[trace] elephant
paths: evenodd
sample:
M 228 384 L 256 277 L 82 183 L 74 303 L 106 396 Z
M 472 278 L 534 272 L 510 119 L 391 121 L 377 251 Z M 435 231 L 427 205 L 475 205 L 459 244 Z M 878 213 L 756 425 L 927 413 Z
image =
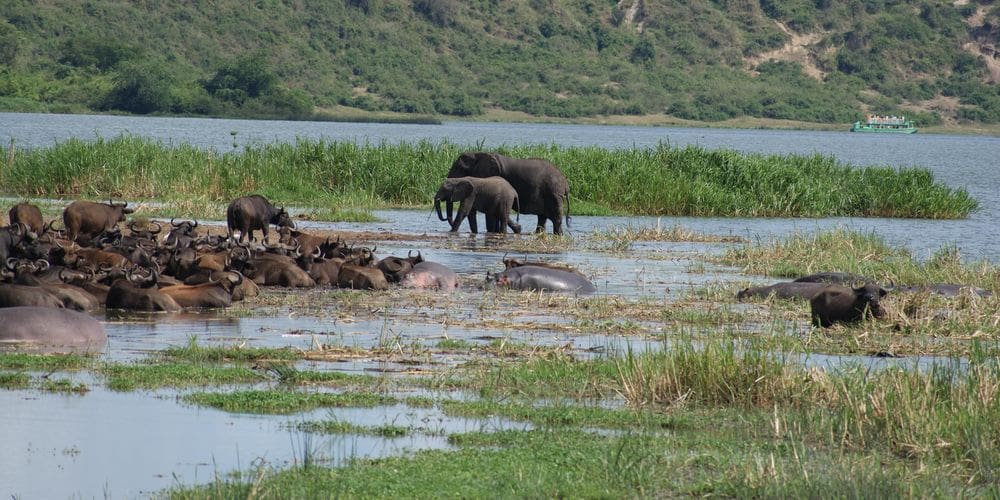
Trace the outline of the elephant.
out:
M 471 233 L 477 233 L 477 212 L 483 212 L 486 217 L 486 231 L 490 233 L 505 233 L 508 225 L 514 233 L 521 233 L 521 226 L 509 218 L 511 209 L 520 211 L 517 193 L 508 181 L 498 176 L 484 178 L 472 177 L 447 178 L 441 185 L 434 198 L 435 209 L 440 220 L 449 222 L 452 232 L 457 232 L 464 218 L 468 218 Z M 441 201 L 447 201 L 447 219 L 441 214 Z M 452 220 L 453 205 L 455 201 L 460 202 L 458 212 Z
M 476 177 L 501 176 L 513 186 L 518 195 L 519 203 L 519 213 L 538 215 L 538 221 L 535 233 L 544 232 L 546 221 L 552 220 L 554 234 L 563 234 L 561 218 L 565 215 L 566 224 L 568 228 L 570 219 L 569 208 L 569 184 L 565 175 L 548 160 L 538 158 L 520 159 L 507 157 L 494 152 L 464 152 L 455 161 L 446 177 L 453 178 L 469 176 Z

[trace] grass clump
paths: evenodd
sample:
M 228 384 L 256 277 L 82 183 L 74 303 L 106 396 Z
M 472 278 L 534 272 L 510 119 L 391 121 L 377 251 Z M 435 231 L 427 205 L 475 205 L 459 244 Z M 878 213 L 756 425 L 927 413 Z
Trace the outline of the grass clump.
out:
M 409 428 L 390 424 L 378 426 L 362 426 L 339 420 L 327 420 L 329 421 L 311 422 L 303 422 L 296 425 L 296 429 L 306 432 L 325 434 L 342 434 L 369 435 L 387 438 L 394 438 L 406 436 L 410 433 Z
M 4 372 L 0 372 L 0 388 L 7 389 L 21 389 L 28 388 L 31 383 L 31 376 L 27 374 L 18 372 L 16 373 Z
M 163 356 L 170 359 L 195 363 L 255 362 L 262 361 L 291 361 L 300 359 L 304 356 L 289 347 L 277 348 L 246 347 L 241 345 L 209 347 L 198 345 L 196 337 L 192 336 L 189 340 L 187 345 L 180 347 L 168 347 L 160 352 Z
M 835 448 L 866 451 L 885 449 L 902 458 L 936 462 L 946 468 L 964 470 L 966 480 L 979 484 L 997 484 L 1000 461 L 1000 429 L 995 425 L 1000 419 L 1000 362 L 985 349 L 976 349 L 967 364 L 934 365 L 926 372 L 893 368 L 875 372 L 863 367 L 829 370 L 808 370 L 786 358 L 755 349 L 752 343 L 735 348 L 732 342 L 711 341 L 699 348 L 689 341 L 677 344 L 668 352 L 626 357 L 619 364 L 622 394 L 631 406 L 673 408 L 691 404 L 709 407 L 731 407 L 774 411 L 773 426 L 776 435 L 799 435 Z
M 301 412 L 322 407 L 371 407 L 394 404 L 398 402 L 395 398 L 369 392 L 329 393 L 310 393 L 281 390 L 245 390 L 228 393 L 210 393 L 202 392 L 186 395 L 182 398 L 186 403 L 216 408 L 228 412 L 243 413 L 288 414 Z
M 889 245 L 882 236 L 872 233 L 862 233 L 841 228 L 810 233 L 795 233 L 784 239 L 763 244 L 748 244 L 728 250 L 718 261 L 726 264 L 743 266 L 744 273 L 783 277 L 796 277 L 824 271 L 835 271 L 856 273 L 886 283 L 918 285 L 934 283 L 957 283 L 977 286 L 995 291 L 1000 290 L 1000 272 L 991 262 L 963 263 L 957 248 L 944 247 L 925 261 L 918 260 L 906 249 Z
M 49 392 L 83 394 L 90 391 L 86 384 L 74 382 L 68 379 L 45 379 L 40 386 L 41 390 Z
M 299 204 L 344 210 L 351 207 L 430 206 L 438 185 L 459 153 L 476 147 L 445 143 L 358 144 L 344 141 L 299 140 L 294 143 L 248 145 L 223 155 L 186 145 L 168 145 L 141 137 L 122 136 L 85 141 L 73 139 L 45 148 L 22 151 L 0 175 L 0 185 L 16 195 L 106 198 L 109 194 L 126 199 L 158 199 L 168 192 L 168 201 L 195 199 L 199 208 L 210 202 L 223 203 L 249 192 L 260 193 L 280 204 Z M 617 212 L 633 214 L 717 216 L 856 216 L 951 218 L 965 217 L 979 206 L 965 191 L 937 183 L 928 169 L 880 167 L 859 168 L 842 164 L 830 156 L 766 155 L 661 144 L 651 148 L 608 149 L 557 145 L 500 146 L 497 151 L 513 157 L 544 157 L 560 167 L 570 181 L 574 198 L 581 201 L 574 214 Z
M 494 416 L 529 422 L 543 426 L 574 426 L 616 428 L 674 428 L 677 424 L 677 419 L 661 413 L 623 409 L 616 409 L 592 406 L 567 405 L 553 406 L 536 406 L 528 404 L 508 403 L 501 403 L 494 401 L 484 400 L 482 401 L 445 401 L 441 403 L 441 409 L 446 415 L 484 418 Z
M 94 361 L 92 357 L 76 354 L 40 354 L 18 353 L 0 353 L 0 368 L 17 370 L 38 371 L 76 370 L 86 368 L 92 365 Z
M 110 389 L 118 391 L 131 391 L 139 389 L 151 389 L 165 387 L 186 387 L 258 382 L 262 380 L 261 375 L 246 367 L 215 366 L 186 363 L 176 363 L 146 364 L 108 364 L 99 370 L 106 378 L 106 383 Z

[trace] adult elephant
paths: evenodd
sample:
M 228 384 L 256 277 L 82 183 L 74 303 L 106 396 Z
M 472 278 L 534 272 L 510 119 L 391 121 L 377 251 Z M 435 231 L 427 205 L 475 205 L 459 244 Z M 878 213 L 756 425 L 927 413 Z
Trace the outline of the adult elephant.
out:
M 497 175 L 489 178 L 469 177 L 448 178 L 441 185 L 434 198 L 435 209 L 440 220 L 448 222 L 451 226 L 451 232 L 457 232 L 463 219 L 468 219 L 471 232 L 477 234 L 477 212 L 484 212 L 486 220 L 486 231 L 490 233 L 505 233 L 508 225 L 514 233 L 520 233 L 521 226 L 510 219 L 510 211 L 519 209 L 518 194 L 507 180 Z M 447 218 L 441 214 L 441 201 L 446 201 Z M 459 202 L 458 213 L 452 219 L 454 202 Z
M 483 177 L 500 176 L 507 180 L 517 192 L 520 206 L 519 213 L 538 215 L 537 232 L 544 232 L 546 221 L 551 220 L 553 224 L 553 233 L 562 235 L 562 217 L 564 216 L 569 227 L 569 183 L 564 174 L 548 160 L 536 158 L 522 159 L 511 158 L 494 152 L 464 152 L 455 160 L 447 176 L 451 178 L 460 177 Z

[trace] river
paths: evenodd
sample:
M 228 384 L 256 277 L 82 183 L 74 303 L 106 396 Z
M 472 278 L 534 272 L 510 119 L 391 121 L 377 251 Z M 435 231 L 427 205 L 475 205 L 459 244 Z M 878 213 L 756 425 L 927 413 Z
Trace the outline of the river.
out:
M 355 457 L 397 455 L 409 450 L 449 447 L 443 435 L 450 432 L 525 426 L 509 422 L 447 417 L 440 412 L 399 405 L 369 409 L 327 409 L 287 416 L 235 414 L 179 403 L 178 396 L 192 390 L 110 391 L 99 376 L 61 371 L 55 378 L 69 377 L 92 388 L 86 395 L 58 394 L 29 389 L 0 390 L 0 444 L 0 494 L 17 498 L 146 497 L 172 485 L 206 483 L 261 463 L 282 468 L 300 460 L 304 451 L 313 451 L 329 466 Z M 128 134 L 220 151 L 261 143 L 292 142 L 299 138 L 369 142 L 444 141 L 481 148 L 528 143 L 617 148 L 654 146 L 660 142 L 763 153 L 831 155 L 853 165 L 925 166 L 949 186 L 966 188 L 980 203 L 981 209 L 964 220 L 913 220 L 858 218 L 713 218 L 573 217 L 573 234 L 584 234 L 612 226 L 679 225 L 698 232 L 740 236 L 752 240 L 780 237 L 792 232 L 841 227 L 874 232 L 924 258 L 945 245 L 957 245 L 966 260 L 1000 261 L 994 220 L 1000 212 L 1000 176 L 994 166 L 1000 154 L 999 138 L 937 135 L 891 136 L 829 132 L 454 122 L 437 125 L 370 124 L 0 113 L 0 140 L 24 148 L 46 147 L 72 138 L 87 140 Z M 402 345 L 434 345 L 442 332 L 440 314 L 475 318 L 480 312 L 483 293 L 472 288 L 466 309 L 444 311 L 426 307 L 418 312 L 430 318 L 417 322 L 401 307 L 395 316 L 354 317 L 347 321 L 281 309 L 276 313 L 235 316 L 203 312 L 133 318 L 94 313 L 104 323 L 110 341 L 100 360 L 132 363 L 168 346 L 180 346 L 195 338 L 204 345 L 310 348 L 315 341 L 371 348 L 383 342 L 385 331 L 397 335 Z M 646 249 L 662 256 L 645 262 L 584 248 L 555 257 L 593 273 L 601 294 L 669 297 L 695 287 L 751 278 L 714 265 L 692 273 L 688 253 L 717 250 L 725 246 L 693 243 L 650 243 Z M 448 337 L 483 344 L 494 338 L 529 344 L 571 345 L 577 355 L 603 349 L 636 352 L 666 345 L 650 336 L 471 326 L 459 319 L 446 329 Z M 482 271 L 498 265 L 505 251 L 462 233 L 451 246 L 423 249 L 427 259 L 446 263 L 461 274 L 482 280 Z M 305 228 L 429 233 L 446 231 L 441 223 L 415 211 L 378 211 L 380 222 L 351 224 L 303 222 Z M 332 418 L 361 425 L 398 424 L 416 429 L 409 437 L 382 439 L 355 435 L 324 437 L 294 430 L 297 421 Z M 915 367 L 939 360 L 924 358 L 880 360 L 862 354 L 842 357 L 812 354 L 805 364 L 823 366 L 843 363 L 898 363 Z M 377 359 L 303 367 L 354 372 L 383 368 L 385 363 Z M 425 242 L 378 242 L 380 253 L 403 255 Z M 525 321 L 568 321 L 551 311 L 524 317 L 524 311 L 499 310 Z M 790 332 L 807 331 L 809 326 L 792 324 Z
M 845 132 L 612 126 L 594 125 L 446 122 L 439 125 L 286 121 L 0 113 L 0 140 L 29 148 L 46 147 L 71 138 L 89 140 L 126 134 L 156 139 L 168 144 L 187 144 L 223 152 L 248 145 L 311 139 L 382 143 L 441 141 L 484 148 L 520 144 L 556 144 L 566 146 L 598 146 L 608 148 L 651 147 L 659 143 L 772 154 L 829 154 L 844 162 L 860 166 L 927 167 L 939 181 L 953 187 L 965 188 L 980 204 L 980 209 L 965 220 L 946 220 L 854 218 L 771 218 L 668 218 L 663 223 L 678 223 L 697 231 L 768 239 L 795 231 L 808 231 L 839 226 L 883 235 L 890 243 L 906 246 L 920 259 L 945 246 L 956 246 L 965 261 L 987 260 L 1000 263 L 1000 246 L 996 245 L 996 221 L 1000 211 L 1000 171 L 996 162 L 1000 155 L 1000 137 L 925 134 L 907 135 L 856 134 Z M 604 221 L 596 220 L 587 225 L 601 225 Z

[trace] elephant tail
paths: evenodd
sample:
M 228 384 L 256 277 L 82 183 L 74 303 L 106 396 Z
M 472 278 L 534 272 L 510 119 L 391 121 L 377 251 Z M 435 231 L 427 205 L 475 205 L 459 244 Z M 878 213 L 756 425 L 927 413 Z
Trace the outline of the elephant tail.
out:
M 516 195 L 514 198 L 514 209 L 517 213 L 516 220 L 519 224 L 519 218 L 521 210 L 520 211 L 519 204 L 519 199 Z
M 565 221 L 567 228 L 570 228 L 570 219 L 571 221 L 570 212 L 570 198 L 569 193 L 567 190 L 566 197 L 566 208 Z

